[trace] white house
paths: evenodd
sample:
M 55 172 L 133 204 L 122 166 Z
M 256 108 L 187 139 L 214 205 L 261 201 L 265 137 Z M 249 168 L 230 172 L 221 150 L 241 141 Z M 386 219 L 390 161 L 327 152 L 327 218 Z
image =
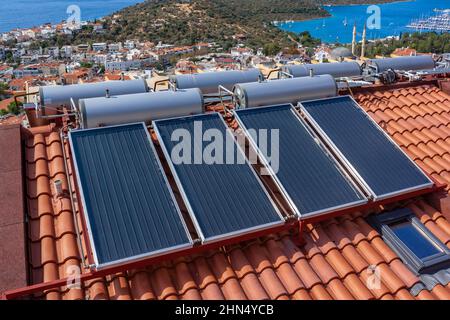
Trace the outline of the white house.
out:
M 108 58 L 108 55 L 106 54 L 96 54 L 91 58 L 91 62 L 92 61 L 97 64 L 105 64 Z
M 127 40 L 126 42 L 125 40 L 124 46 L 125 48 L 130 49 L 130 50 L 135 48 L 135 42 L 131 40 Z
M 118 43 L 112 43 L 108 45 L 108 48 L 109 52 L 113 53 L 116 52 L 120 51 L 122 48 L 122 43 L 120 42 L 116 42 Z
M 48 55 L 54 58 L 59 58 L 60 54 L 60 51 L 58 47 L 49 47 L 47 50 Z
M 92 45 L 92 49 L 95 51 L 105 51 L 107 48 L 107 44 L 103 42 L 101 43 L 93 43 Z
M 56 29 L 53 27 L 49 27 L 48 25 L 48 27 L 41 29 L 41 31 L 42 37 L 46 38 L 50 38 L 54 35 L 56 34 Z
M 66 45 L 61 48 L 60 53 L 61 57 L 65 58 L 69 58 L 69 60 L 72 56 L 73 50 L 72 46 L 70 46 Z
M 325 61 L 329 59 L 329 54 L 330 54 L 329 50 L 320 49 L 316 51 L 314 55 L 314 59 L 320 62 L 321 62 Z
M 105 62 L 105 70 L 110 72 L 117 71 L 127 71 L 133 69 L 141 69 L 152 64 L 156 62 L 156 59 L 152 57 L 148 57 L 148 58 L 141 59 L 127 60 L 110 60 Z

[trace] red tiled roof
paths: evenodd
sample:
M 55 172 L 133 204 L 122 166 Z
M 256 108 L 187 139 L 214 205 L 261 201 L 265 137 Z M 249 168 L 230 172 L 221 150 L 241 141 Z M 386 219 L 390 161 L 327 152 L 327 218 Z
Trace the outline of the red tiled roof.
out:
M 12 115 L 0 120 L 0 128 L 3 127 L 20 124 L 26 119 L 26 116 L 24 115 L 14 116 Z
M 149 266 L 145 269 L 131 270 L 85 282 L 82 289 L 53 289 L 35 297 L 53 299 L 309 299 L 450 299 L 450 286 L 436 285 L 431 290 L 421 290 L 416 297 L 409 290 L 421 282 L 388 246 L 379 234 L 367 224 L 361 213 L 355 213 L 307 226 L 304 236 L 305 244 L 299 247 L 295 243 L 295 235 L 286 233 L 267 237 L 214 250 L 207 253 Z M 26 199 L 29 215 L 29 228 L 28 232 L 30 273 L 32 283 L 46 282 L 66 277 L 72 272 L 70 268 L 81 264 L 77 241 L 77 234 L 72 215 L 71 203 L 68 197 L 56 198 L 52 183 L 58 179 L 62 181 L 64 190 L 68 190 L 62 147 L 68 148 L 67 143 L 62 144 L 58 133 L 51 127 L 32 128 L 33 134 L 26 142 Z M 418 85 L 405 88 L 365 90 L 356 93 L 355 97 L 361 104 L 425 170 L 438 180 L 444 182 L 449 181 L 450 162 L 448 156 L 450 137 L 450 128 L 447 119 L 450 115 L 450 97 L 433 85 Z M 407 204 L 431 232 L 450 248 L 450 208 L 440 207 L 431 198 L 412 201 Z M 366 285 L 371 276 L 370 269 L 375 266 L 381 273 L 381 286 L 372 290 Z M 78 208 L 74 207 L 78 223 L 81 227 Z M 68 160 L 69 177 L 73 178 L 70 164 Z
M 6 110 L 11 103 L 14 102 L 14 98 L 12 97 L 13 98 L 9 98 L 2 100 L 0 100 L 0 110 Z
M 392 54 L 394 56 L 412 56 L 417 54 L 417 51 L 415 49 L 409 48 L 396 48 Z
M 117 81 L 122 80 L 122 75 L 120 74 L 107 73 L 106 75 L 105 73 L 105 79 L 111 81 Z M 124 75 L 123 78 L 123 80 L 131 80 L 130 76 L 126 75 Z
M 25 83 L 28 82 L 30 83 L 38 79 L 40 77 L 32 76 L 25 76 L 25 77 L 14 79 L 9 82 L 9 87 L 12 88 L 17 88 L 13 90 L 25 90 Z

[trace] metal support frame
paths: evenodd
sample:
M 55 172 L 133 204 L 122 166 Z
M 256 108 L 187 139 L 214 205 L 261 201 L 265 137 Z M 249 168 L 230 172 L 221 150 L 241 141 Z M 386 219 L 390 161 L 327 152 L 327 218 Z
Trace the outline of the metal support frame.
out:
M 269 79 L 272 74 L 276 72 L 280 72 L 282 70 L 280 69 L 274 69 L 270 71 L 266 77 L 266 79 Z M 278 77 L 279 79 L 279 76 Z
M 224 110 L 225 113 L 229 113 L 229 109 L 225 106 L 224 101 L 224 96 L 231 96 L 232 103 L 233 101 L 235 96 L 234 93 L 223 86 L 219 84 L 218 88 L 218 92 L 221 104 L 223 106 Z M 228 94 L 227 95 L 223 94 L 224 92 Z
M 199 254 L 212 250 L 216 250 L 221 247 L 234 244 L 238 242 L 248 241 L 257 238 L 270 234 L 277 233 L 298 228 L 299 228 L 299 221 L 294 221 L 280 226 L 239 236 L 238 238 L 235 238 L 203 245 L 176 252 L 147 259 L 141 261 L 128 263 L 120 266 L 110 267 L 99 270 L 92 269 L 80 275 L 79 279 L 81 283 L 94 279 L 121 272 L 132 269 L 138 269 L 143 268 L 151 264 L 161 263 L 162 261 L 174 260 L 181 257 Z M 15 299 L 36 293 L 42 292 L 60 287 L 64 287 L 73 282 L 73 276 L 65 278 L 33 285 L 4 292 L 2 299 L 8 300 Z
M 18 101 L 17 98 L 22 97 L 27 97 L 33 95 L 37 95 L 37 92 L 33 92 L 35 93 L 24 93 L 16 95 L 14 95 L 14 101 L 16 105 L 18 105 Z
M 85 254 L 83 250 L 81 235 L 76 215 L 75 203 L 74 198 L 74 193 L 72 187 L 72 181 L 71 181 L 68 169 L 68 162 L 67 164 L 68 159 L 66 151 L 66 142 L 68 138 L 64 133 L 63 127 L 60 131 L 60 137 L 62 145 L 62 152 L 64 161 L 65 175 L 67 180 L 68 188 L 69 195 L 72 209 L 72 216 L 75 229 L 77 236 L 77 243 L 79 247 L 79 252 L 81 260 L 83 267 L 87 268 L 88 266 L 86 263 Z M 73 174 L 73 169 L 72 172 Z
M 291 74 L 284 71 L 280 71 L 282 70 L 278 71 L 283 75 L 284 75 L 289 78 L 294 78 L 294 75 Z

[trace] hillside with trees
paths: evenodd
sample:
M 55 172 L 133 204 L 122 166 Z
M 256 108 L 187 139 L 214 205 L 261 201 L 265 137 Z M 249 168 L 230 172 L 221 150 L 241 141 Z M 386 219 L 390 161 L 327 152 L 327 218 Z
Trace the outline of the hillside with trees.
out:
M 191 45 L 203 41 L 214 42 L 227 49 L 239 41 L 255 48 L 271 45 L 283 46 L 292 45 L 289 34 L 275 27 L 271 22 L 277 20 L 301 20 L 327 16 L 328 12 L 320 6 L 325 4 L 362 3 L 379 3 L 381 0 L 332 0 L 324 1 L 302 0 L 148 0 L 147 1 L 121 10 L 105 18 L 104 27 L 105 31 L 101 33 L 94 32 L 90 26 L 76 33 L 74 37 L 59 36 L 51 41 L 50 45 L 89 43 L 103 41 L 123 41 L 127 39 L 149 40 L 155 42 L 173 43 L 179 45 Z
M 366 47 L 366 56 L 372 58 L 378 55 L 383 56 L 388 56 L 397 48 L 404 48 L 408 47 L 417 50 L 417 52 L 426 53 L 434 53 L 438 54 L 450 52 L 450 34 L 446 33 L 438 34 L 434 32 L 429 32 L 421 33 L 416 32 L 412 33 L 403 33 L 399 39 L 380 40 L 368 43 Z M 361 45 L 358 43 L 358 52 L 360 52 Z

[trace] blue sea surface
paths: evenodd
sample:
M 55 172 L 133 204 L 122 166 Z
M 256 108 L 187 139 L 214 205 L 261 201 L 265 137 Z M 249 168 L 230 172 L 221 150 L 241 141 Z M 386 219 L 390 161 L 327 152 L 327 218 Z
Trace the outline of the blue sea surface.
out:
M 71 5 L 78 5 L 81 10 L 81 20 L 85 21 L 97 19 L 117 11 L 125 7 L 145 1 L 143 0 L 47 0 L 0 0 L 0 33 L 9 31 L 16 28 L 26 28 L 40 25 L 48 22 L 57 23 L 68 18 L 67 8 Z
M 330 17 L 291 23 L 283 23 L 278 26 L 284 30 L 299 33 L 305 31 L 309 31 L 314 37 L 319 38 L 324 42 L 331 43 L 339 42 L 342 43 L 350 43 L 352 39 L 353 26 L 356 22 L 357 28 L 357 40 L 361 39 L 364 24 L 372 13 L 367 13 L 367 9 L 370 5 L 346 5 L 342 6 L 327 6 L 323 7 L 333 16 Z M 424 17 L 435 15 L 434 9 L 450 9 L 450 0 L 414 0 L 416 1 L 396 2 L 378 5 L 381 10 L 380 20 L 381 24 L 381 29 L 367 30 L 367 39 L 374 39 L 384 38 L 388 36 L 397 36 L 404 32 L 413 32 L 414 30 L 406 27 L 412 20 Z M 344 25 L 344 21 L 347 21 L 347 26 Z

